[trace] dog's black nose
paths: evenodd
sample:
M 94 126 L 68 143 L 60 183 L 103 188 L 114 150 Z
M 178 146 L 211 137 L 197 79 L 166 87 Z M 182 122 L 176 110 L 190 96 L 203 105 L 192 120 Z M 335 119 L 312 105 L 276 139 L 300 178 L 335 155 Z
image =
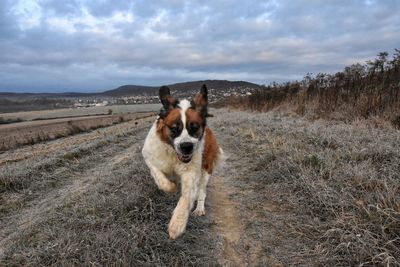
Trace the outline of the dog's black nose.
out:
M 192 153 L 193 149 L 193 143 L 187 142 L 185 142 L 180 144 L 180 149 L 182 153 L 187 155 Z

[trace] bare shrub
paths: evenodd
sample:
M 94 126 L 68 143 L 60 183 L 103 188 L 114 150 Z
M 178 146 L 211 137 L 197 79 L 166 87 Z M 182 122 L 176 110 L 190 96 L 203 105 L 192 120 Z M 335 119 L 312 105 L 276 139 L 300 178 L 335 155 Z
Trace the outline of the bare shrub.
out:
M 368 118 L 372 116 L 380 116 L 386 120 L 394 122 L 395 127 L 397 124 L 397 118 L 400 113 L 400 50 L 396 48 L 392 60 L 388 60 L 388 53 L 384 52 L 379 53 L 377 58 L 362 65 L 357 63 L 345 68 L 342 72 L 331 74 L 320 73 L 314 76 L 311 74 L 307 74 L 302 81 L 289 82 L 280 84 L 274 83 L 254 92 L 251 96 L 241 97 L 232 97 L 227 100 L 227 104 L 232 107 L 248 109 L 256 111 L 268 111 L 282 104 L 290 105 L 292 110 L 301 115 L 309 114 L 315 114 L 319 117 L 326 118 L 338 118 L 343 120 L 347 120 L 357 118 Z
M 394 126 L 399 129 L 400 129 L 400 115 L 399 115 L 395 117 L 394 117 L 392 121 L 391 122 L 393 125 Z

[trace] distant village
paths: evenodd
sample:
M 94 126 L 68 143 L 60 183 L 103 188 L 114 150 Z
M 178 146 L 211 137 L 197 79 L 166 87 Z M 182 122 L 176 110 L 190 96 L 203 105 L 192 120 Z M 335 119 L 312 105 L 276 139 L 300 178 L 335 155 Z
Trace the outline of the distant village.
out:
M 73 98 L 74 106 L 77 108 L 84 107 L 99 106 L 122 105 L 147 104 L 152 104 L 159 103 L 159 98 L 158 94 L 147 94 L 145 93 L 137 95 L 116 97 L 98 96 Z M 211 88 L 209 89 L 208 98 L 210 103 L 213 103 L 228 97 L 233 96 L 241 96 L 252 95 L 255 89 L 246 87 L 244 88 L 240 88 L 236 87 L 222 90 L 218 90 Z M 198 92 L 194 90 L 183 92 L 173 91 L 170 93 L 179 99 L 186 98 L 191 98 Z

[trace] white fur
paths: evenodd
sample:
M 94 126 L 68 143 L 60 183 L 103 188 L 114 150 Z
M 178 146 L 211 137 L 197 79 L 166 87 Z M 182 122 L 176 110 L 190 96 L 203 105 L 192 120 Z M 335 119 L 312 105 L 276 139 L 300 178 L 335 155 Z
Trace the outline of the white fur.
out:
M 191 105 L 190 101 L 186 99 L 184 99 L 180 101 L 179 102 L 178 106 L 183 110 L 181 111 L 185 110 L 186 111 Z
M 176 184 L 169 179 L 175 176 L 179 176 L 181 183 L 181 196 L 175 209 L 169 225 L 169 234 L 170 238 L 175 239 L 181 235 L 185 230 L 189 214 L 194 202 L 198 197 L 198 203 L 194 214 L 199 215 L 204 215 L 204 203 L 206 195 L 206 188 L 209 177 L 209 174 L 202 170 L 202 155 L 204 147 L 204 138 L 199 140 L 190 136 L 185 127 L 179 137 L 174 140 L 174 145 L 176 149 L 181 142 L 190 142 L 194 143 L 194 150 L 192 158 L 189 163 L 184 163 L 179 160 L 172 146 L 162 141 L 156 131 L 157 125 L 156 121 L 151 128 L 146 138 L 142 152 L 145 161 L 148 166 L 157 185 L 162 190 L 168 192 L 176 192 Z M 190 107 L 189 101 L 185 100 L 179 104 L 182 110 L 182 122 L 186 125 L 186 117 L 185 113 L 186 109 Z
M 196 150 L 199 144 L 199 139 L 190 136 L 186 128 L 186 113 L 187 109 L 191 106 L 189 101 L 185 99 L 180 101 L 178 105 L 181 109 L 180 114 L 181 112 L 181 119 L 184 126 L 183 130 L 179 137 L 175 138 L 174 142 L 174 146 L 176 151 L 179 151 L 179 146 L 181 143 L 188 142 L 192 143 L 194 148 L 192 149 Z

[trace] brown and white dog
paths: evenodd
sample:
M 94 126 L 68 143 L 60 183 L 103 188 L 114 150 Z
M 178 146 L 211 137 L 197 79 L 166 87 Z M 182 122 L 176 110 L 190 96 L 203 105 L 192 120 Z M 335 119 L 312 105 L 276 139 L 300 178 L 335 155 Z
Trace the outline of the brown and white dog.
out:
M 199 216 L 205 215 L 204 203 L 206 196 L 206 187 L 210 176 L 216 167 L 223 152 L 218 145 L 215 137 L 210 129 L 206 125 L 206 118 L 210 116 L 207 109 L 208 102 L 206 86 L 204 84 L 191 102 L 185 99 L 180 101 L 170 95 L 170 89 L 164 86 L 159 89 L 160 100 L 163 106 L 157 119 L 151 128 L 146 138 L 142 152 L 144 158 L 159 189 L 172 193 L 176 191 L 176 185 L 172 180 L 173 176 L 181 179 L 181 195 L 168 227 L 170 239 L 177 239 L 185 230 L 190 212 L 197 198 L 197 206 L 193 214 Z

